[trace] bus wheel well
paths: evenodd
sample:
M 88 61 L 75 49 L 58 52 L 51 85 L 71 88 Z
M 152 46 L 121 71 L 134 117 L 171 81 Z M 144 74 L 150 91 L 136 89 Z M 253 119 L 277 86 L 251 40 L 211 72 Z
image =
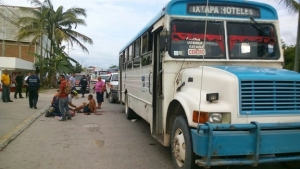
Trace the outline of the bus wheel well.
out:
M 180 102 L 176 101 L 178 100 L 173 100 L 170 104 L 168 109 L 167 116 L 166 133 L 171 134 L 172 128 L 175 120 L 177 116 L 184 116 L 182 117 L 186 118 L 185 112 Z

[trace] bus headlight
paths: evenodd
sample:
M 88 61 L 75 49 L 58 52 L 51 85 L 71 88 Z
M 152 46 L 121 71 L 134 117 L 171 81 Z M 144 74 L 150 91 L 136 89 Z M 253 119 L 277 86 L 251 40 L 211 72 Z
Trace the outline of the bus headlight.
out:
M 229 112 L 202 112 L 202 111 L 200 112 L 196 110 L 194 110 L 193 113 L 192 121 L 196 123 L 201 123 L 203 124 L 207 122 L 213 123 L 217 123 L 230 124 L 231 122 L 231 113 Z
M 212 123 L 221 123 L 223 119 L 223 117 L 221 113 L 210 113 L 209 116 L 209 120 L 208 121 Z

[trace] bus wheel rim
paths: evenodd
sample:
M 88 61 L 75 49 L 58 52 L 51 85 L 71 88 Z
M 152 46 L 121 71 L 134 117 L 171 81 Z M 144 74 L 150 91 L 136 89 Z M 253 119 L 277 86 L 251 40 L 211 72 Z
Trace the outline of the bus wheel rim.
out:
M 175 132 L 173 143 L 173 154 L 176 160 L 177 165 L 180 167 L 182 167 L 184 165 L 185 159 L 186 150 L 185 145 L 185 141 L 184 136 L 182 130 L 178 128 Z

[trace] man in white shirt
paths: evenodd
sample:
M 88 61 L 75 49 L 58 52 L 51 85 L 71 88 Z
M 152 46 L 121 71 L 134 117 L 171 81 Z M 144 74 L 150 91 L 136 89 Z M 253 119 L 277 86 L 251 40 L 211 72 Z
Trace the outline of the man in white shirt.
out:
M 70 75 L 69 81 L 72 86 L 72 90 L 75 90 L 75 79 L 76 81 L 75 76 L 76 76 L 75 73 L 74 74 L 73 73 L 71 77 Z
M 26 81 L 27 81 L 28 77 L 31 76 L 31 73 L 27 73 L 29 74 L 25 77 L 25 80 L 24 78 L 25 83 L 24 83 L 26 87 L 26 99 L 28 96 L 28 85 Z

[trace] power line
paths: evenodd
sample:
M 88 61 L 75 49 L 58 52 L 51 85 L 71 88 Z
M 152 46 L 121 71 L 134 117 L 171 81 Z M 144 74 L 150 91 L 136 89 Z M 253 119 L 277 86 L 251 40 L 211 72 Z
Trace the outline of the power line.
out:
M 12 20 L 8 17 L 1 13 L 0 12 L 0 17 L 1 17 L 8 21 L 14 25 L 20 28 L 21 26 L 19 24 Z

